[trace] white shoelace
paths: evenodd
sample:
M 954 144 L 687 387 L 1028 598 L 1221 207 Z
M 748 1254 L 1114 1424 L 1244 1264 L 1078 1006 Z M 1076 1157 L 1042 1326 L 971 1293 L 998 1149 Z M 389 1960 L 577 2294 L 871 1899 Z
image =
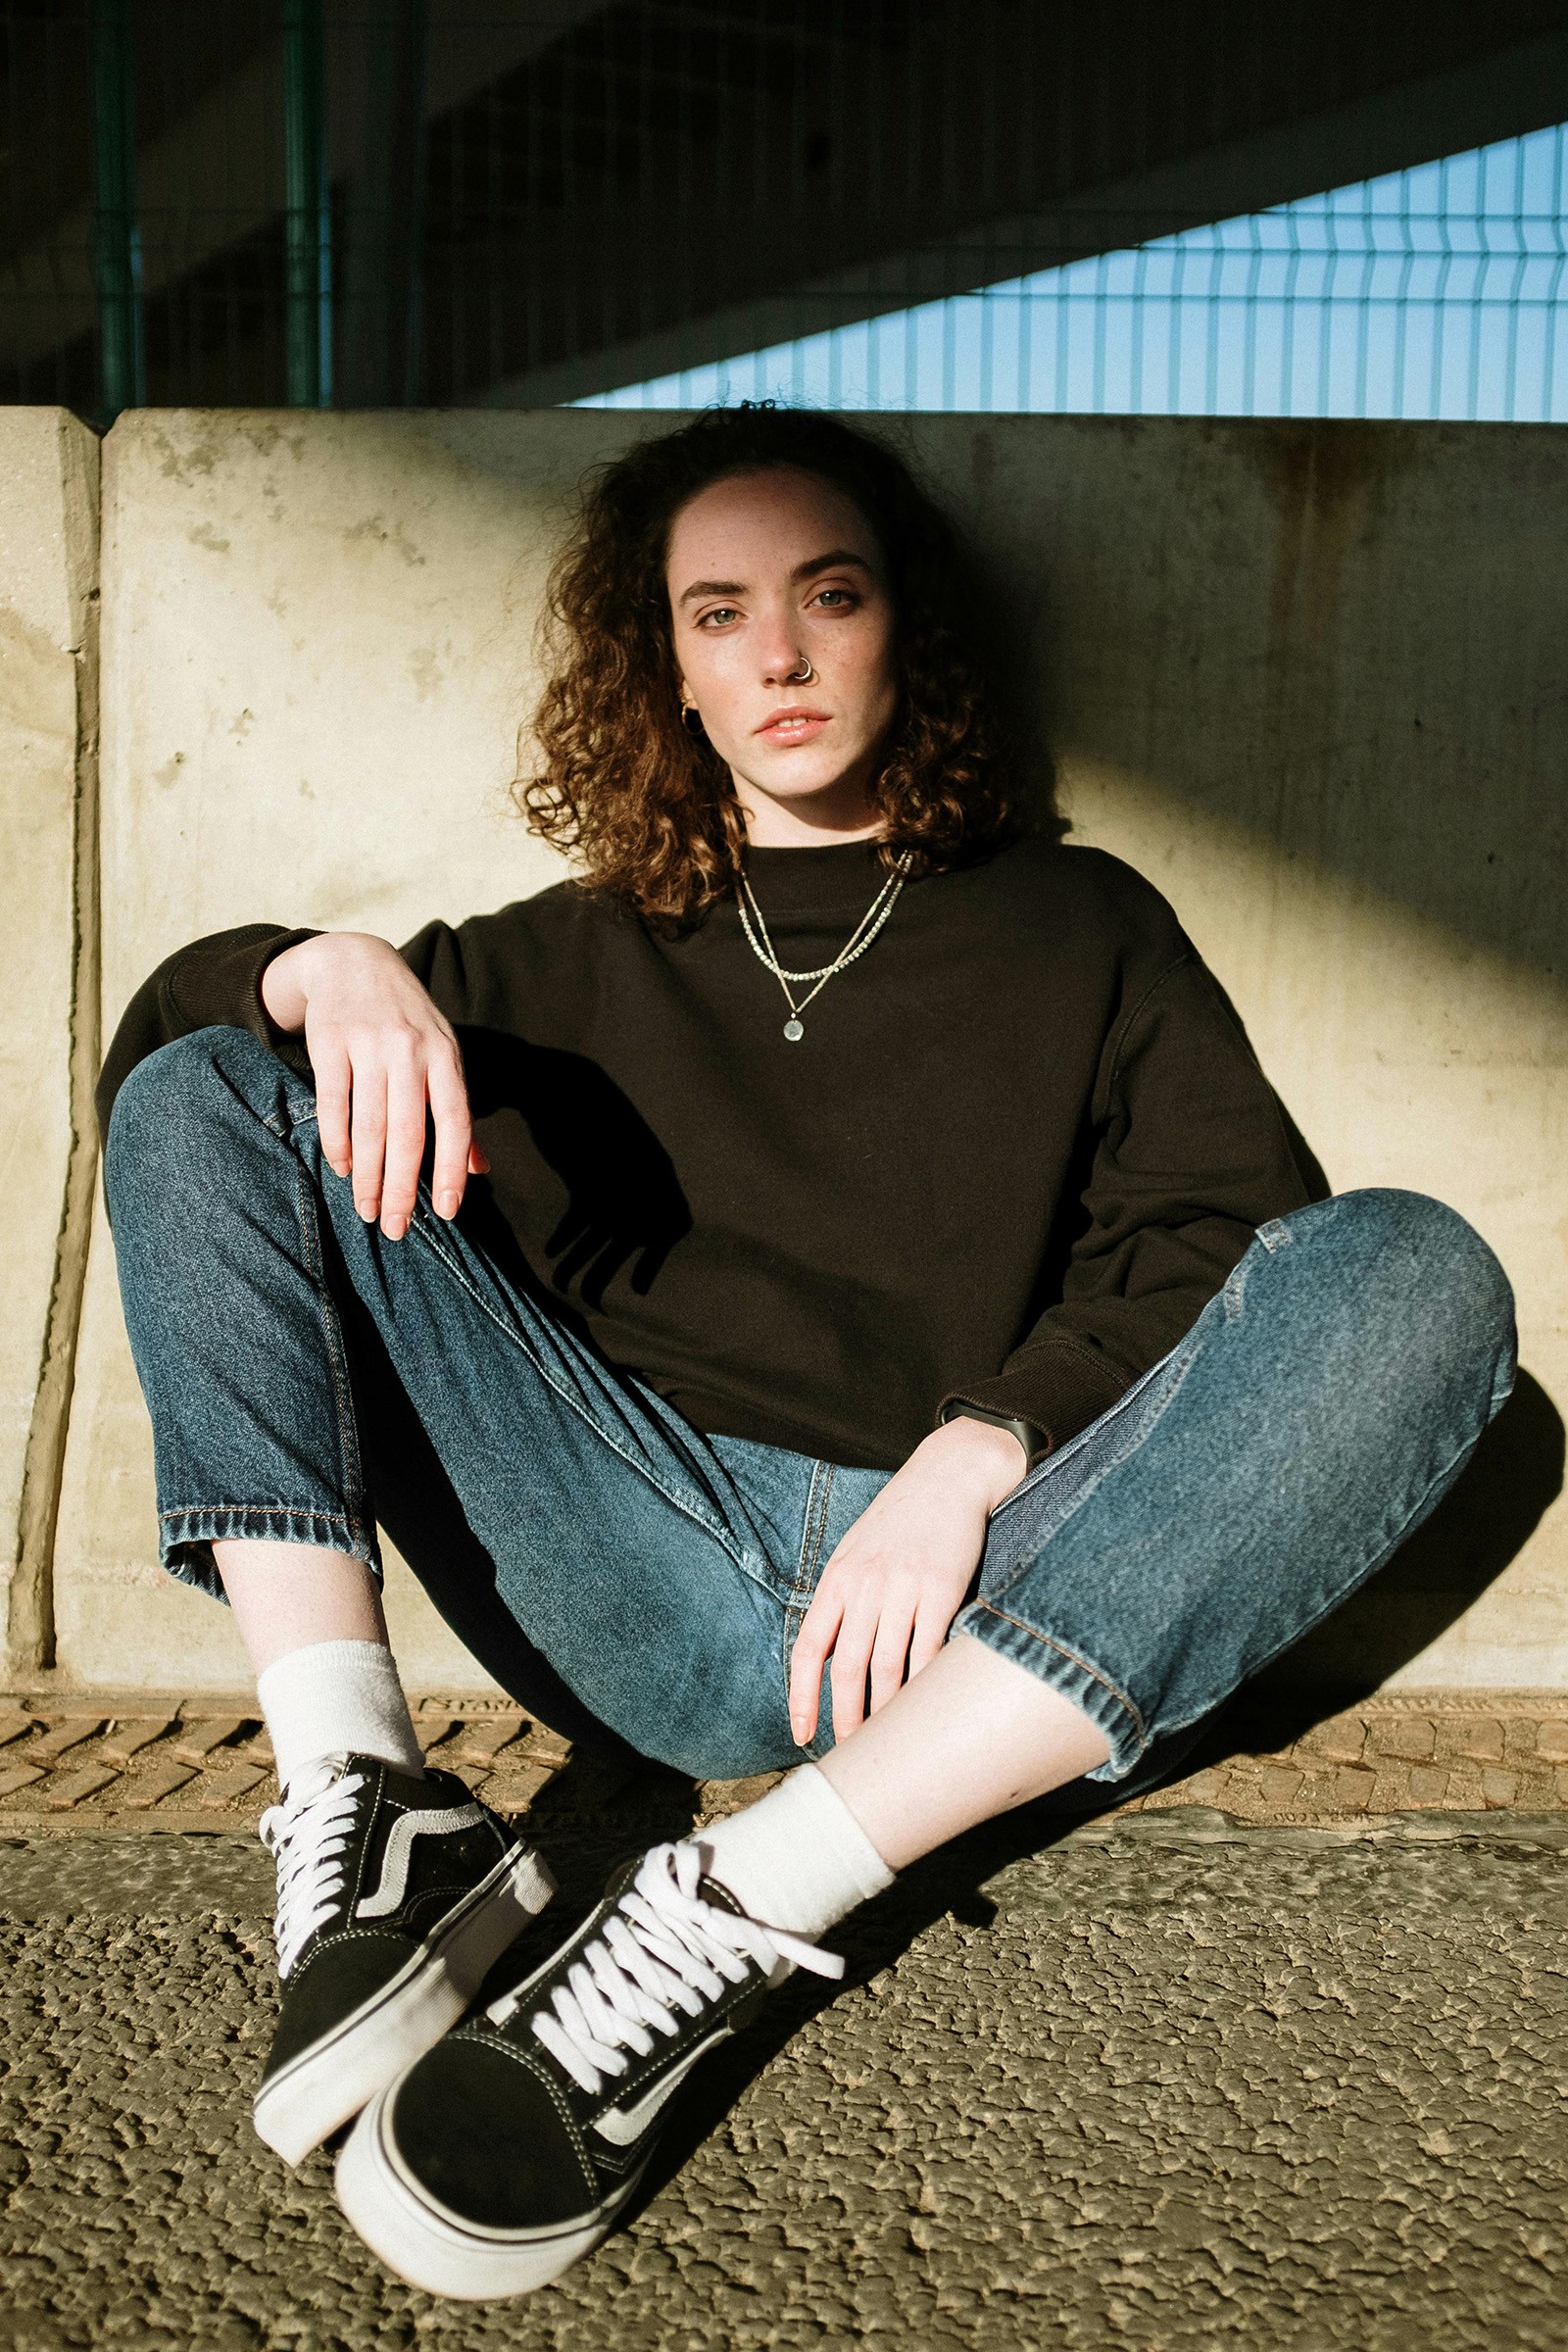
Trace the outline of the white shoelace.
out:
M 262 1815 L 259 1836 L 276 1860 L 278 1880 L 274 1932 L 280 1980 L 286 1978 L 312 1935 L 332 1915 L 344 1884 L 343 1856 L 354 1820 L 356 1796 L 366 1784 L 363 1775 L 346 1772 L 344 1758 L 328 1758 L 300 1776 L 284 1794 L 283 1801 Z
M 784 1960 L 829 1979 L 843 1977 L 844 1960 L 795 1936 L 711 1905 L 696 1893 L 703 1866 L 698 1846 L 683 1843 L 653 1848 L 599 1936 L 585 1946 L 549 2004 L 530 2019 L 533 2033 L 586 2092 L 597 2093 L 604 2080 L 628 2071 L 628 2050 L 646 2058 L 655 2048 L 654 2032 L 672 2037 L 679 2031 L 678 2011 L 694 2019 L 730 1984 L 744 1981 L 748 1957 L 768 1975 Z M 525 1988 L 493 2004 L 487 2013 L 498 2025 L 508 2022 L 525 1998 Z

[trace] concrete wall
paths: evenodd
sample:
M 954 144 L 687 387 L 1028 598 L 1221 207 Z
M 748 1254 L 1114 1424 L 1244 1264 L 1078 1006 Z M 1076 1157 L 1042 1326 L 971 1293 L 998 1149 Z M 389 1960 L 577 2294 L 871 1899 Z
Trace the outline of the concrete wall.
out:
M 97 1047 L 96 927 L 91 900 L 94 836 L 98 444 L 87 428 L 56 409 L 0 409 L 0 906 L 8 1009 L 0 1035 L 0 1177 L 6 1208 L 0 1257 L 0 1648 L 9 1677 L 28 1674 L 47 1653 L 51 1633 L 49 1565 L 91 1198 L 92 1156 L 88 1098 Z
M 531 694 L 531 641 L 544 566 L 581 465 L 625 441 L 624 426 L 584 416 L 403 418 L 141 413 L 123 417 L 106 442 L 104 483 L 104 1006 L 109 1029 L 148 969 L 181 941 L 255 916 L 405 937 L 426 919 L 502 904 L 557 877 L 557 858 L 525 835 L 506 800 L 519 716 Z M 171 1582 L 156 1565 L 149 1429 L 121 1322 L 110 1234 L 100 1204 L 89 1268 L 58 1554 L 58 1665 L 74 1681 L 231 1688 L 245 1682 L 244 1658 L 227 1613 Z M 407 1674 L 422 1685 L 472 1687 L 484 1680 L 395 1559 L 389 1565 L 388 1615 Z
M 1561 684 L 1568 628 L 1568 436 L 1551 428 L 1128 420 L 938 420 L 919 433 L 959 511 L 973 514 L 1007 609 L 1024 613 L 1025 664 L 1076 835 L 1120 853 L 1165 890 L 1240 1009 L 1266 1067 L 1336 1189 L 1387 1183 L 1438 1194 L 1467 1214 L 1502 1256 L 1519 1296 L 1524 1379 L 1471 1477 L 1384 1580 L 1291 1660 L 1291 1672 L 1428 1685 L 1562 1686 L 1568 1679 L 1568 1513 L 1559 1497 L 1568 1361 L 1568 706 Z
M 1166 890 L 1240 1007 L 1275 1082 L 1335 1185 L 1407 1183 L 1453 1200 L 1498 1248 L 1519 1288 L 1528 1380 L 1464 1491 L 1361 1611 L 1338 1622 L 1298 1672 L 1370 1672 L 1408 1683 L 1568 1684 L 1568 1519 L 1556 1497 L 1568 1372 L 1568 1026 L 1561 897 L 1568 562 L 1560 531 L 1568 440 L 1554 429 L 925 417 L 893 426 L 973 522 L 1038 746 L 1055 746 L 1062 803 L 1079 836 L 1125 854 Z M 532 695 L 531 632 L 544 564 L 580 468 L 662 421 L 601 413 L 403 417 L 139 414 L 109 437 L 105 472 L 104 1014 L 110 1023 L 156 959 L 194 934 L 256 915 L 406 934 L 429 914 L 461 915 L 541 886 L 560 870 L 506 808 L 515 727 Z M 155 1567 L 148 1432 L 118 1318 L 109 1237 L 95 1227 L 56 1558 L 60 1670 L 81 1681 L 233 1685 L 242 1663 L 224 1613 L 164 1581 Z M 477 1674 L 398 1573 L 391 1611 L 409 1672 L 457 1687 Z

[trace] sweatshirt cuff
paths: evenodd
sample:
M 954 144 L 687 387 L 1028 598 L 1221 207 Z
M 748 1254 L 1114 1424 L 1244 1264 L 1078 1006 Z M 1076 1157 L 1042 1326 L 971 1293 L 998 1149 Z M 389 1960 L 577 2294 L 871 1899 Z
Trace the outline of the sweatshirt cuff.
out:
M 303 1075 L 309 1075 L 311 1067 L 303 1037 L 283 1032 L 271 1020 L 261 998 L 261 981 L 270 963 L 292 947 L 318 935 L 313 928 L 238 936 L 212 950 L 199 949 L 182 958 L 169 980 L 170 997 L 184 1022 L 194 1029 L 242 1024 L 282 1060 Z
M 1015 1363 L 997 1376 L 949 1392 L 938 1407 L 938 1421 L 951 1403 L 964 1402 L 1030 1423 L 1044 1433 L 1050 1451 L 1056 1451 L 1117 1402 L 1130 1384 L 1110 1364 L 1075 1348 L 1057 1346 L 1032 1350 L 1027 1361 Z

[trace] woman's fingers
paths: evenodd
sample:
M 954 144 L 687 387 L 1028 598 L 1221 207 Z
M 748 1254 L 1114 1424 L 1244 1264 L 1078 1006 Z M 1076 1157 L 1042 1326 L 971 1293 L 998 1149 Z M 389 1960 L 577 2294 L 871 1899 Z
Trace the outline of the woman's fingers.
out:
M 406 1049 L 395 1056 L 388 1071 L 386 1101 L 386 1149 L 381 1209 L 381 1226 L 389 1239 L 400 1240 L 405 1236 L 414 1213 L 426 1137 L 426 1077 L 422 1058 Z
M 458 1040 L 432 1000 L 388 942 L 364 934 L 325 934 L 284 952 L 264 974 L 263 999 L 270 1016 L 292 1035 L 303 1025 L 316 1082 L 320 1140 L 325 1160 L 341 1176 L 352 1174 L 356 1209 L 367 1222 L 379 1219 L 389 1239 L 402 1239 L 415 1214 L 431 1112 L 436 1126 L 431 1187 L 441 1215 L 456 1215 L 469 1172 L 488 1173 L 487 1163 L 475 1145 Z
M 908 1651 L 907 1674 L 910 1680 L 932 1661 L 945 1646 L 955 1611 L 950 1613 L 943 1608 L 933 1608 L 929 1604 L 922 1607 L 917 1614 Z
M 455 1048 L 433 1054 L 427 1075 L 428 1096 L 435 1131 L 431 1193 L 437 1215 L 450 1219 L 458 1214 L 473 1154 L 470 1109 L 461 1065 Z
M 916 1613 L 915 1597 L 890 1592 L 884 1595 L 870 1656 L 870 1690 L 867 1716 L 874 1715 L 894 1696 L 905 1682 Z M 837 1702 L 835 1694 L 835 1720 L 837 1724 Z
M 382 1200 L 387 1118 L 387 1080 L 385 1067 L 373 1060 L 351 1057 L 351 1149 L 355 1208 L 365 1222 L 374 1222 L 380 1213 Z
M 866 1714 L 865 1698 L 866 1683 L 878 1622 L 875 1603 L 868 1605 L 857 1594 L 857 1604 L 846 1610 L 835 1643 L 830 1668 L 830 1681 L 835 1744 L 841 1743 L 861 1726 Z
M 469 1170 L 487 1173 L 488 1163 L 474 1144 L 466 1086 L 455 1047 L 438 1039 L 426 1066 L 421 1041 L 412 1038 L 395 1040 L 388 1053 L 359 1041 L 354 1046 L 312 1048 L 323 1152 L 338 1174 L 353 1174 L 356 1211 L 368 1223 L 379 1219 L 389 1239 L 403 1239 L 414 1216 L 427 1135 L 427 1107 L 434 1117 L 436 1139 L 431 1191 L 441 1215 L 456 1215 Z
M 826 1661 L 837 1635 L 843 1612 L 835 1588 L 820 1583 L 798 1634 L 791 1658 L 789 1699 L 792 1733 L 799 1743 L 806 1744 L 814 1737 L 818 1724 L 821 1680 Z
M 352 1165 L 351 1135 L 351 1069 L 348 1054 L 342 1044 L 307 1039 L 315 1078 L 318 1130 L 323 1154 L 329 1166 L 341 1178 L 349 1177 Z

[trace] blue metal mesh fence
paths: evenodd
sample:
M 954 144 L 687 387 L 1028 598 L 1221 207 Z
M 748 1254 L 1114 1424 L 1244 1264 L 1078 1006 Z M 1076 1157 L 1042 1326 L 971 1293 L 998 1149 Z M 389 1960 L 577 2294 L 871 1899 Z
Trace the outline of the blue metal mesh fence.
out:
M 1246 217 L 1191 230 L 601 395 L 587 405 L 672 408 L 765 396 L 850 409 L 1568 420 L 1568 125 L 1560 125 Z
M 768 394 L 841 407 L 1558 418 L 1568 414 L 1565 130 L 1530 126 L 1568 113 L 1568 0 L 0 0 L 0 400 L 66 402 L 106 421 L 123 405 L 692 404 Z M 1483 138 L 1494 143 L 1395 172 L 1385 167 Z M 1313 197 L 1320 172 L 1386 172 Z M 1279 194 L 1298 200 L 1202 226 Z

